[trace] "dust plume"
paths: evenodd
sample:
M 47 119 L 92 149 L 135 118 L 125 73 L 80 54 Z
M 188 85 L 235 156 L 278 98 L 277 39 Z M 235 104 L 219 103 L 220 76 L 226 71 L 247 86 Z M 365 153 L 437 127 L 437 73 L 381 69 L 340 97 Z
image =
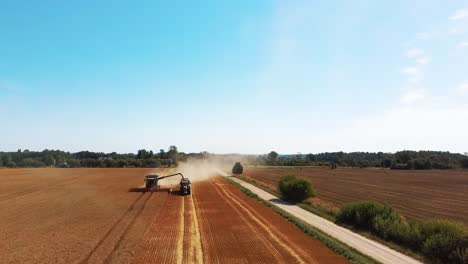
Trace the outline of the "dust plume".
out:
M 162 176 L 180 172 L 185 176 L 183 177 L 189 178 L 191 182 L 201 181 L 217 176 L 228 176 L 227 172 L 232 168 L 233 163 L 229 161 L 222 159 L 217 159 L 211 158 L 207 159 L 189 159 L 186 161 L 180 162 L 176 168 L 166 169 L 163 173 L 159 170 L 153 173 Z M 178 185 L 180 181 L 180 177 L 178 176 L 166 178 L 160 181 L 160 185 L 168 187 Z
M 182 173 L 185 177 L 189 178 L 192 182 L 205 180 L 215 176 L 227 176 L 226 171 L 229 171 L 231 164 L 227 161 L 211 159 L 202 159 L 204 160 L 196 159 L 192 159 L 185 162 L 180 162 L 176 170 Z

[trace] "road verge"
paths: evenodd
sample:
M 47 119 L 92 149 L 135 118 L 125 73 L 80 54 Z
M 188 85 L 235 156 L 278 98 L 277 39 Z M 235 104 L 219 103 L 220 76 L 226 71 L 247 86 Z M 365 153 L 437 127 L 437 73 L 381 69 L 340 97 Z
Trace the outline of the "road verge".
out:
M 341 242 L 337 240 L 323 232 L 304 222 L 298 218 L 276 206 L 265 200 L 261 198 L 256 194 L 228 177 L 224 177 L 224 179 L 241 190 L 245 194 L 250 197 L 262 203 L 287 220 L 292 223 L 301 230 L 305 233 L 313 237 L 318 240 L 324 244 L 329 248 L 338 254 L 343 256 L 349 260 L 353 263 L 374 264 L 379 262 L 361 253 Z

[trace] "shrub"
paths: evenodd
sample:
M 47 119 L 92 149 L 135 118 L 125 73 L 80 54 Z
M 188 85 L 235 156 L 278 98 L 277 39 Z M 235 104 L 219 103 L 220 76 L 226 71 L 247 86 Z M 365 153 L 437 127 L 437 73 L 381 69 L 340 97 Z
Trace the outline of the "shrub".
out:
M 420 233 L 420 247 L 422 252 L 427 256 L 439 259 L 444 263 L 467 263 L 468 257 L 468 234 L 466 229 L 462 223 L 454 222 L 446 220 L 430 220 L 426 221 L 420 221 L 415 226 Z
M 7 161 L 5 164 L 6 167 L 11 168 L 15 168 L 16 167 L 16 163 L 12 161 Z
M 305 180 L 294 175 L 282 176 L 278 184 L 278 188 L 283 197 L 287 200 L 294 202 L 294 203 L 301 202 L 307 198 L 315 196 L 315 191 L 309 181 Z
M 391 167 L 391 169 L 396 170 L 406 170 L 411 169 L 411 164 L 407 164 L 410 162 L 406 163 L 393 163 Z
M 393 229 L 401 227 L 395 226 L 402 222 L 402 218 L 391 207 L 372 201 L 362 201 L 358 202 L 353 202 L 342 207 L 337 217 L 338 222 L 351 225 L 357 228 L 370 231 L 386 239 L 390 234 L 389 232 L 391 225 Z
M 395 211 L 391 207 L 371 201 L 362 201 L 348 204 L 342 207 L 337 217 L 337 222 L 350 225 L 359 229 L 369 231 L 381 238 L 391 241 L 420 252 L 430 259 L 434 262 L 447 263 L 468 263 L 468 233 L 466 227 L 461 223 L 444 220 L 437 220 L 415 221 L 407 222 Z
M 25 158 L 27 159 L 23 159 L 20 164 L 21 167 L 31 167 L 35 168 L 40 167 L 45 167 L 45 164 L 38 160 L 31 158 Z
M 232 173 L 235 174 L 242 174 L 243 172 L 243 167 L 240 162 L 236 162 L 232 169 Z

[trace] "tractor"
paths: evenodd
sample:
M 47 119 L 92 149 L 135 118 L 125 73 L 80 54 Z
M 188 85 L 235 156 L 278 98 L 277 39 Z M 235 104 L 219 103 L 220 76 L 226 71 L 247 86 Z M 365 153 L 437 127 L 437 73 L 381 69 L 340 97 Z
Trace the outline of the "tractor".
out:
M 145 178 L 145 187 L 147 191 L 151 191 L 155 189 L 159 189 L 159 185 L 158 184 L 159 180 L 165 179 L 166 178 L 175 176 L 180 175 L 181 177 L 180 184 L 179 182 L 180 187 L 179 192 L 182 195 L 190 195 L 191 193 L 191 183 L 189 179 L 184 177 L 182 173 L 177 173 L 173 174 L 164 176 L 160 176 L 155 174 L 146 175 Z

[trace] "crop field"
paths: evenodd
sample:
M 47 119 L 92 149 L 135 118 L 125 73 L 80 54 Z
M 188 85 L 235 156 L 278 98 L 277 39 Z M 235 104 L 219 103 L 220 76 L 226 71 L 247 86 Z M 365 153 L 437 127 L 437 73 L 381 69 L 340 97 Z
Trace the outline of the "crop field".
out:
M 300 175 L 310 180 L 317 191 L 317 197 L 313 198 L 312 202 L 335 206 L 358 200 L 374 200 L 385 203 L 396 209 L 406 217 L 419 219 L 442 218 L 457 220 L 468 224 L 468 171 L 462 170 L 399 170 L 377 169 L 342 168 L 334 170 L 323 167 L 300 167 L 284 168 L 259 167 L 247 169 L 243 175 L 275 189 L 281 176 L 292 174 Z
M 130 188 L 143 185 L 143 175 L 150 172 L 165 174 L 169 170 L 139 169 L 0 169 L 0 263 L 347 263 L 346 259 L 334 253 L 316 240 L 302 232 L 269 208 L 247 196 L 219 176 L 193 183 L 193 196 L 181 196 L 164 192 L 129 192 Z

